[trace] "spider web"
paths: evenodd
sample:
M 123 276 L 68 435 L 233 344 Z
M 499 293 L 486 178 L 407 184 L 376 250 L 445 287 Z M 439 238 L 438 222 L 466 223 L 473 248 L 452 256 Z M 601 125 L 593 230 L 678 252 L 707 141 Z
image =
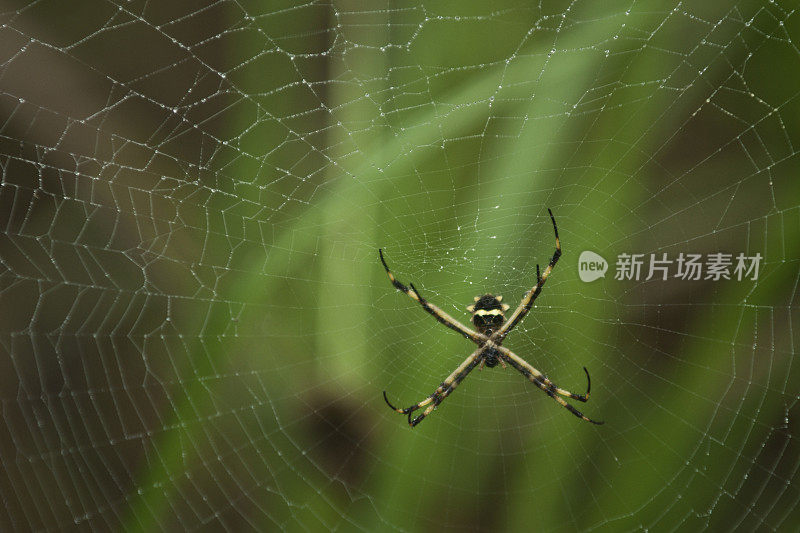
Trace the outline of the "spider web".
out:
M 0 10 L 1 212 L 0 255 L 0 377 L 3 529 L 240 529 L 453 530 L 488 528 L 563 530 L 786 529 L 799 522 L 797 348 L 799 207 L 800 17 L 793 2 L 572 1 L 359 3 L 86 1 L 72 2 L 5 2 Z M 477 369 L 415 430 L 385 406 L 381 392 L 403 407 L 426 397 L 474 348 L 389 285 L 376 254 L 381 246 L 398 278 L 460 320 L 475 294 L 501 293 L 513 307 L 554 249 L 548 206 L 558 223 L 565 253 L 532 311 L 504 344 L 563 387 L 582 394 L 585 365 L 593 376 L 592 399 L 580 409 L 607 424 L 597 427 L 579 421 L 510 368 Z M 620 253 L 720 253 L 764 256 L 758 280 L 613 280 L 614 261 Z M 611 263 L 606 279 L 584 284 L 578 278 L 578 254 L 592 249 Z

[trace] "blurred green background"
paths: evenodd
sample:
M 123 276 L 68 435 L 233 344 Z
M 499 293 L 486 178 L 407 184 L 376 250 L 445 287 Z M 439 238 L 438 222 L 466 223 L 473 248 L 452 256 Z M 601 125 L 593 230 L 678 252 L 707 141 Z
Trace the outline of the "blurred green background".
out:
M 518 2 L 54 2 L 4 2 L 2 16 L 0 182 L 0 360 L 2 529 L 456 531 L 482 529 L 569 531 L 796 529 L 800 523 L 797 335 L 800 231 L 800 15 L 794 2 L 560 1 Z M 397 276 L 461 321 L 475 294 L 500 293 L 513 306 L 535 281 L 536 263 L 546 264 L 554 248 L 547 207 L 557 219 L 565 253 L 534 308 L 505 344 L 566 389 L 583 392 L 585 365 L 592 375 L 592 399 L 580 408 L 605 426 L 581 423 L 510 368 L 476 370 L 431 416 L 413 430 L 383 403 L 382 392 L 404 407 L 424 398 L 472 351 L 472 344 L 440 325 L 389 284 L 376 255 L 381 246 Z M 758 280 L 613 280 L 618 254 L 762 254 Z M 583 250 L 595 251 L 612 263 L 604 280 L 580 282 L 577 260 Z

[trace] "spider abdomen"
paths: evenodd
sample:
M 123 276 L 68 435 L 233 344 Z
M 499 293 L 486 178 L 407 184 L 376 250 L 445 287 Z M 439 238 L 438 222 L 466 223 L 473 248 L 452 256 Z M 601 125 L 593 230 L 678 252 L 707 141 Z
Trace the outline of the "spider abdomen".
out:
M 505 321 L 504 312 L 509 308 L 507 304 L 502 304 L 502 296 L 496 296 L 489 294 L 474 297 L 475 303 L 466 308 L 472 315 L 471 321 L 479 332 L 485 335 L 490 335 L 502 326 Z

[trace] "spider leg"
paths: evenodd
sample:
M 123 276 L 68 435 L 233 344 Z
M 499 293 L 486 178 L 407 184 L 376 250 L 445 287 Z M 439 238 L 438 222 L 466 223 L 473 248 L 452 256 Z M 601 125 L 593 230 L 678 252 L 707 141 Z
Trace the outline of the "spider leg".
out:
M 441 390 L 434 400 L 432 404 L 426 408 L 423 412 L 412 420 L 410 412 L 408 415 L 408 420 L 411 427 L 413 428 L 434 410 L 460 383 L 478 363 L 477 358 L 469 363 L 469 365 L 460 372 L 456 374 L 447 386 Z
M 539 273 L 539 267 L 537 264 L 537 281 L 533 288 L 525 294 L 520 304 L 505 323 L 491 338 L 496 342 L 501 342 L 505 337 L 522 319 L 529 311 L 532 307 L 535 300 L 541 292 L 544 284 L 549 276 L 560 257 L 562 253 L 557 227 L 552 211 L 548 209 L 549 214 L 554 228 L 556 247 L 553 255 L 548 265 L 542 274 Z
M 391 408 L 395 411 L 401 414 L 409 414 L 414 411 L 428 404 L 432 401 L 436 394 L 436 392 L 424 400 L 407 408 L 398 408 L 389 402 L 386 392 L 387 391 L 383 391 L 384 400 L 387 404 Z
M 558 387 L 543 374 L 523 359 L 510 350 L 502 346 L 496 346 L 496 349 L 513 365 L 512 361 L 516 362 L 518 367 L 524 368 L 526 376 L 531 376 L 548 388 L 560 395 L 583 402 L 587 402 L 590 394 L 591 382 L 588 371 L 585 366 L 583 369 L 587 377 L 587 392 L 583 395 L 579 395 Z
M 582 395 L 575 394 L 558 387 L 544 375 L 521 358 L 506 348 L 498 345 L 496 348 L 507 360 L 509 364 L 521 373 L 563 407 L 570 411 L 576 416 L 586 421 L 599 425 L 603 424 L 603 421 L 596 421 L 587 417 L 559 396 L 563 396 L 583 402 L 587 401 L 589 396 L 591 384 L 588 370 L 584 367 L 588 383 L 586 394 Z
M 424 309 L 441 323 L 481 346 L 488 338 L 464 325 L 438 307 L 432 304 L 422 297 L 414 285 L 410 283 L 410 287 L 397 280 L 389 268 L 385 260 L 381 248 L 379 252 L 380 259 L 393 286 L 398 290 L 405 293 L 420 304 Z
M 403 409 L 396 407 L 389 402 L 385 391 L 383 392 L 386 403 L 394 410 L 399 413 L 408 415 L 409 426 L 414 427 L 434 410 L 458 385 L 478 364 L 485 347 L 481 347 L 468 356 L 463 363 L 440 384 L 434 392 L 424 400 L 418 403 Z M 425 406 L 429 406 L 419 415 L 412 420 L 412 413 L 417 410 Z
M 568 410 L 576 416 L 580 418 L 585 421 L 589 422 L 596 425 L 603 425 L 605 421 L 596 421 L 585 416 L 581 412 L 558 396 L 553 392 L 548 389 L 543 388 L 547 394 L 557 402 Z

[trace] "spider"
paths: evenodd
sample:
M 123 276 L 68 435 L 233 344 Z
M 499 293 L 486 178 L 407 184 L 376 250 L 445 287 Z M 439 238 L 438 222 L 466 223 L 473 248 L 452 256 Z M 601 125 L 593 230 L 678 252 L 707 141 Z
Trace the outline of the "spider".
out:
M 510 307 L 502 302 L 502 296 L 487 294 L 474 297 L 474 303 L 466 308 L 471 314 L 471 321 L 477 331 L 470 329 L 422 297 L 414 285 L 407 286 L 397 280 L 389 268 L 379 248 L 380 259 L 392 284 L 417 302 L 438 321 L 475 343 L 479 347 L 467 357 L 460 366 L 447 377 L 432 394 L 425 399 L 407 408 L 400 409 L 390 403 L 384 390 L 384 400 L 394 411 L 408 416 L 408 423 L 413 428 L 434 410 L 466 377 L 477 366 L 495 367 L 499 362 L 505 369 L 507 363 L 517 370 L 559 404 L 584 421 L 600 425 L 604 422 L 590 419 L 564 400 L 561 396 L 584 402 L 588 401 L 591 385 L 588 369 L 583 367 L 588 383 L 585 395 L 578 395 L 558 387 L 539 371 L 501 344 L 507 335 L 524 317 L 529 311 L 562 253 L 556 223 L 552 212 L 548 209 L 555 233 L 556 249 L 547 267 L 542 274 L 537 263 L 537 283 L 524 296 L 520 304 L 507 321 L 504 314 Z M 412 419 L 412 413 L 426 406 L 422 413 Z

